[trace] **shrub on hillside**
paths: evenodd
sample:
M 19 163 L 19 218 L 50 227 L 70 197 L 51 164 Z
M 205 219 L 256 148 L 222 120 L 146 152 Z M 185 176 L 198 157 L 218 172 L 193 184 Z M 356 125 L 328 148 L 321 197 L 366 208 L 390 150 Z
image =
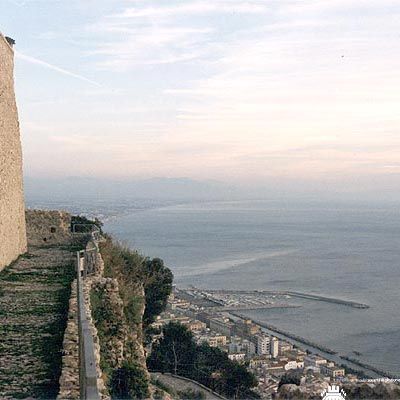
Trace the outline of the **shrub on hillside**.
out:
M 124 363 L 122 367 L 115 370 L 112 375 L 110 383 L 110 394 L 113 399 L 144 399 L 149 398 L 150 394 L 148 389 L 149 381 L 142 368 L 134 364 Z
M 104 261 L 105 267 L 104 275 L 107 277 L 112 277 L 117 279 L 119 283 L 120 293 L 124 303 L 124 311 L 128 321 L 134 323 L 140 323 L 142 318 L 140 313 L 143 309 L 139 293 L 144 290 L 145 302 L 145 307 L 143 319 L 143 324 L 145 328 L 155 320 L 156 316 L 165 310 L 168 297 L 172 290 L 173 275 L 169 268 L 166 267 L 161 259 L 157 258 L 152 259 L 144 257 L 137 252 L 112 241 L 111 237 L 106 237 L 106 241 L 100 244 L 100 250 Z

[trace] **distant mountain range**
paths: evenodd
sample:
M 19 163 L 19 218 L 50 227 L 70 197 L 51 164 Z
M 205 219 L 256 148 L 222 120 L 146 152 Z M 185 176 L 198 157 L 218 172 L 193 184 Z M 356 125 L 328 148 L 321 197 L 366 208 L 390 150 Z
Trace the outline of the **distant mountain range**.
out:
M 124 198 L 161 199 L 219 199 L 237 197 L 239 190 L 226 184 L 216 181 L 209 180 L 205 181 L 200 181 L 187 178 L 157 178 L 138 180 L 119 180 L 79 177 L 72 177 L 57 179 L 50 179 L 25 177 L 25 195 L 27 199 L 35 200 L 46 199 L 56 199 L 103 198 L 111 200 Z
M 169 200 L 174 201 L 209 200 L 274 199 L 280 201 L 292 200 L 297 201 L 348 201 L 354 203 L 364 202 L 391 203 L 399 201 L 400 185 L 400 180 L 397 175 L 389 177 L 377 177 L 359 178 L 356 182 L 351 180 L 343 181 L 326 180 L 322 182 L 318 182 L 284 179 L 270 179 L 259 185 L 249 184 L 233 185 L 213 180 L 197 180 L 189 178 L 170 178 L 162 177 L 147 179 L 134 179 L 126 180 L 80 177 L 72 177 L 55 179 L 25 177 L 25 196 L 28 202 L 69 200 L 79 201 L 83 200 L 118 201 L 137 199 L 160 201 Z

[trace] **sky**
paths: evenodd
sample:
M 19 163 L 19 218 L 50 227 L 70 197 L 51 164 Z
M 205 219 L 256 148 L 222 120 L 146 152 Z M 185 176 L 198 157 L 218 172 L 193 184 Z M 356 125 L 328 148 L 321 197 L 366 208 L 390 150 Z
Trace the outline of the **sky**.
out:
M 234 184 L 279 185 L 331 186 L 343 190 L 365 189 L 393 193 L 400 188 L 400 4 L 398 0 L 61 0 L 0 0 L 0 31 L 16 40 L 16 87 L 20 118 L 26 176 L 59 178 L 69 176 L 106 177 L 116 179 L 163 177 L 187 177 L 195 179 L 214 179 Z

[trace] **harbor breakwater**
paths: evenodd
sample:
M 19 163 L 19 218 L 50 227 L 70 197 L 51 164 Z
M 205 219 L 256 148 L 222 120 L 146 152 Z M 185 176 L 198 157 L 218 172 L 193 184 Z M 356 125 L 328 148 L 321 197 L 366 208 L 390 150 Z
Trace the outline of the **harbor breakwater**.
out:
M 355 308 L 364 309 L 368 309 L 369 305 L 352 301 L 344 300 L 336 298 L 332 298 L 323 296 L 297 292 L 288 291 L 284 294 L 294 297 L 320 301 L 339 304 L 352 307 Z
M 335 355 L 337 352 L 333 350 L 302 337 L 267 323 L 258 321 L 253 321 L 258 325 L 271 331 L 282 335 L 286 338 L 294 339 L 296 341 L 322 351 L 328 354 Z M 247 319 L 246 316 L 238 312 L 230 311 L 230 315 L 231 314 L 242 319 Z
M 252 295 L 256 294 L 258 295 L 263 294 L 271 296 L 288 296 L 300 298 L 331 303 L 340 304 L 342 305 L 360 309 L 368 309 L 369 305 L 353 301 L 336 298 L 293 291 L 279 290 L 255 290 L 251 291 L 247 290 L 227 290 L 224 289 L 220 290 L 207 290 L 212 293 L 229 294 L 247 294 Z

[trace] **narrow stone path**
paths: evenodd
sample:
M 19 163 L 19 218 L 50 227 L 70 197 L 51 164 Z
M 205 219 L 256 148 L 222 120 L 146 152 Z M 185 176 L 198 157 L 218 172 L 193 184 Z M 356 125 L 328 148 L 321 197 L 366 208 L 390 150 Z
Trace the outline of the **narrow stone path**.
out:
M 184 391 L 189 389 L 195 392 L 199 392 L 203 394 L 205 400 L 220 400 L 225 398 L 219 395 L 214 394 L 211 390 L 206 388 L 202 385 L 179 376 L 174 376 L 170 374 L 155 373 L 151 373 L 151 377 L 155 380 L 158 381 L 177 392 L 180 391 Z
M 0 399 L 21 399 L 25 398 L 52 399 L 56 397 L 58 392 L 58 382 L 61 370 L 61 351 L 66 322 L 71 283 L 75 275 L 73 257 L 73 253 L 66 249 L 54 247 L 50 248 L 31 248 L 29 254 L 21 257 L 14 263 L 0 272 Z

